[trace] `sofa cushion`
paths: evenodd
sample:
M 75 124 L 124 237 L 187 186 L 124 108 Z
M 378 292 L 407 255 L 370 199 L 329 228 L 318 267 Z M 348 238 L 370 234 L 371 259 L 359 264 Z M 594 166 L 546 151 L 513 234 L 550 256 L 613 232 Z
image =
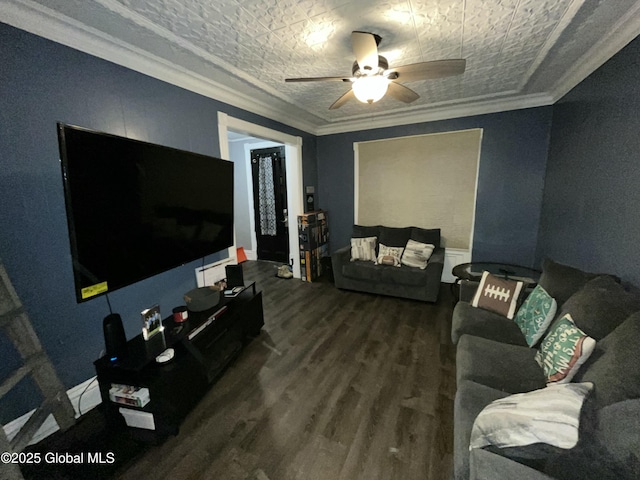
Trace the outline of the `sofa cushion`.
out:
M 368 282 L 387 283 L 410 286 L 422 286 L 427 284 L 428 280 L 427 270 L 421 270 L 413 267 L 391 268 L 385 265 L 376 265 L 371 262 L 351 262 L 342 266 L 342 276 L 357 280 L 363 280 Z
M 434 244 L 426 244 L 410 239 L 407 243 L 401 258 L 401 262 L 405 265 L 422 269 L 426 269 L 429 259 L 435 248 Z
M 352 238 L 356 238 L 373 237 L 380 238 L 380 232 L 381 226 L 368 226 L 354 225 L 352 231 Z
M 454 308 L 452 319 L 452 330 L 451 335 L 453 344 L 457 344 L 462 335 L 466 334 L 485 338 L 504 343 L 516 345 L 526 346 L 525 339 L 517 325 L 513 321 L 499 314 L 486 310 L 475 308 L 469 302 L 459 301 Z
M 456 357 L 456 368 L 457 382 L 459 383 L 463 380 L 470 380 L 493 388 L 511 393 L 519 393 L 542 388 L 546 385 L 544 373 L 534 359 L 536 351 L 525 346 L 510 345 L 479 337 L 463 335 L 458 342 Z
M 376 262 L 376 254 L 375 250 L 377 241 L 377 237 L 364 237 L 362 238 L 351 238 L 351 255 L 350 260 L 354 262 L 358 260 Z
M 566 313 L 571 314 L 577 326 L 596 341 L 600 340 L 610 333 L 627 318 L 633 313 L 640 311 L 640 296 L 628 292 L 610 276 L 599 276 L 586 283 L 583 288 L 572 295 L 561 307 L 560 316 Z
M 382 244 L 393 247 L 400 247 L 404 248 L 406 244 L 410 237 L 412 227 L 399 228 L 382 226 L 380 230 L 379 242 Z
M 416 227 L 411 227 L 410 239 L 414 240 L 421 243 L 429 244 L 433 244 L 436 248 L 440 248 L 441 238 L 441 229 L 427 229 Z
M 466 380 L 458 383 L 454 403 L 454 478 L 456 480 L 469 480 L 469 443 L 473 424 L 476 417 L 483 408 L 494 400 L 508 395 L 509 394 L 471 381 Z
M 595 387 L 593 395 L 598 406 L 602 407 L 628 399 L 640 398 L 640 350 L 637 345 L 640 339 L 640 311 L 631 316 L 601 341 L 596 344 L 596 348 L 590 359 L 583 365 L 574 378 L 574 381 L 594 382 Z
M 558 305 L 562 306 L 567 299 L 581 288 L 590 280 L 600 275 L 598 274 L 585 272 L 576 268 L 561 264 L 547 258 L 543 263 L 543 269 L 538 284 L 542 286 L 549 294 L 552 298 L 556 299 Z
M 391 247 L 386 245 L 381 242 L 379 245 L 379 249 L 377 259 L 377 263 L 383 265 L 400 267 L 401 263 L 400 260 L 403 254 L 404 248 L 400 247 Z
M 637 480 L 640 476 L 640 399 L 627 400 L 601 408 L 593 408 L 591 396 L 585 403 L 581 424 L 580 441 L 576 447 L 549 461 L 544 468 L 545 472 L 558 479 L 571 480 L 596 479 L 601 480 Z
M 637 478 L 640 473 L 640 399 L 636 398 L 612 404 L 598 411 L 597 429 L 595 435 L 597 442 L 597 449 L 601 457 L 600 466 L 608 466 L 607 470 L 617 473 L 617 478 Z
M 553 478 L 545 474 L 522 463 L 503 456 L 499 453 L 495 453 L 487 449 L 474 449 L 470 454 L 470 476 L 471 480 L 521 479 L 532 480 L 554 480 Z
M 492 311 L 501 314 L 510 319 L 512 319 L 516 311 L 518 300 L 523 287 L 523 282 L 510 280 L 495 276 L 486 271 L 484 271 L 481 280 L 475 295 L 471 303 L 473 306 Z
M 482 410 L 474 422 L 470 440 L 470 449 L 484 447 L 490 445 L 501 448 L 526 446 L 541 443 L 564 449 L 573 448 L 578 442 L 580 414 L 584 400 L 594 386 L 590 383 L 570 383 L 568 384 L 553 384 L 541 389 L 513 395 L 495 400 Z
M 528 345 L 533 347 L 542 338 L 555 316 L 557 308 L 557 302 L 538 284 L 529 295 L 519 309 L 514 320 L 522 332 Z
M 535 357 L 536 362 L 542 367 L 548 383 L 569 383 L 580 367 L 591 355 L 595 347 L 595 341 L 576 326 L 571 316 L 566 314 L 554 322 L 541 344 L 540 348 Z

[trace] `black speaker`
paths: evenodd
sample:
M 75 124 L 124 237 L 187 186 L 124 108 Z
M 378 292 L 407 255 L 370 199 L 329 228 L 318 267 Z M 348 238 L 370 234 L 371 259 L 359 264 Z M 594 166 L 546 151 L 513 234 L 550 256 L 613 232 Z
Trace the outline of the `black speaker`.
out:
M 236 265 L 226 265 L 227 288 L 231 288 L 240 286 L 244 286 L 243 273 L 242 264 Z
M 103 323 L 103 328 L 105 340 L 106 354 L 111 361 L 116 361 L 126 356 L 127 352 L 127 342 L 121 318 L 119 314 L 113 313 L 104 318 Z

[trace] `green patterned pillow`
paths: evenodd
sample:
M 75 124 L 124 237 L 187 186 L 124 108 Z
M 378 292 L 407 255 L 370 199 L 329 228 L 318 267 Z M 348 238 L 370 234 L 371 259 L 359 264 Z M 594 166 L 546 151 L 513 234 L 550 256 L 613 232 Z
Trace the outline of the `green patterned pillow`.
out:
M 548 383 L 569 383 L 581 365 L 589 358 L 595 347 L 595 340 L 588 336 L 576 326 L 570 314 L 566 314 L 553 324 L 548 334 L 543 341 L 535 357 L 536 362 L 543 368 Z
M 527 343 L 531 347 L 537 344 L 547 330 L 554 318 L 557 310 L 557 302 L 539 285 L 537 285 L 519 309 L 514 320 L 524 335 Z

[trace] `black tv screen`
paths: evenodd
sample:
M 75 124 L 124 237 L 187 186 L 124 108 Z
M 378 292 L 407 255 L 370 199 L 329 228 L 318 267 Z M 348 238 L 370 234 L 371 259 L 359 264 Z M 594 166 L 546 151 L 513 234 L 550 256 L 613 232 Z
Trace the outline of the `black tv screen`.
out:
M 58 123 L 58 135 L 77 301 L 81 302 L 224 249 L 233 245 L 233 163 L 225 160 Z

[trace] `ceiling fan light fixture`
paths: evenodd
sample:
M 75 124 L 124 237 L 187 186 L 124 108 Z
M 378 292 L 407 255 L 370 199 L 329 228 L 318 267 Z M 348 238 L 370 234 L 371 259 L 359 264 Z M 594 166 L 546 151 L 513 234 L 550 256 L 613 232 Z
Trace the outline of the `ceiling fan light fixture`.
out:
M 374 103 L 380 100 L 385 94 L 388 88 L 389 80 L 383 76 L 379 75 L 374 75 L 372 76 L 362 76 L 357 78 L 353 83 L 352 88 L 355 95 L 358 100 L 363 103 Z

